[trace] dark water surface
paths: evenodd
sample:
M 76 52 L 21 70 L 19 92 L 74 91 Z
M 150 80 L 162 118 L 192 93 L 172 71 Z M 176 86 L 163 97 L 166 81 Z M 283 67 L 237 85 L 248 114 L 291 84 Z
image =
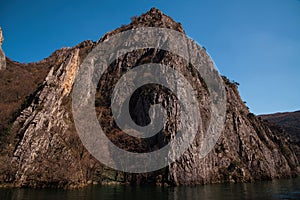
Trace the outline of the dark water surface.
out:
M 120 199 L 141 200 L 154 200 L 167 199 L 171 200 L 192 199 L 206 199 L 210 200 L 221 199 L 300 199 L 300 178 L 291 179 L 268 181 L 252 183 L 226 184 L 218 184 L 201 186 L 185 187 L 186 186 L 164 188 L 149 186 L 140 187 L 126 186 L 90 186 L 83 189 L 75 190 L 49 189 L 0 189 L 0 200 L 12 199 L 13 200 L 38 200 L 42 199 L 49 200 L 57 200 L 55 199 L 68 200 L 97 199 L 106 200 Z

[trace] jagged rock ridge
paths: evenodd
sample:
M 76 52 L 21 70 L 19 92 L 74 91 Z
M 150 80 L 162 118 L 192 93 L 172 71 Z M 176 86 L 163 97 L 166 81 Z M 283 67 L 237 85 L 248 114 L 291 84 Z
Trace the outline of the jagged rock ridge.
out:
M 100 42 L 105 40 L 114 34 L 137 27 L 162 27 L 184 32 L 183 27 L 157 9 L 153 8 L 147 13 L 133 19 L 131 24 L 119 28 L 103 36 L 98 42 L 86 41 L 72 48 L 65 48 L 55 52 L 50 58 L 42 61 L 43 65 L 50 63 L 48 73 L 44 81 L 31 96 L 23 108 L 16 116 L 9 130 L 9 136 L 4 137 L 5 143 L 1 144 L 0 169 L 0 182 L 7 185 L 37 187 L 74 187 L 83 186 L 89 183 L 119 183 L 142 184 L 171 185 L 183 185 L 248 181 L 286 177 L 290 177 L 297 174 L 299 170 L 299 163 L 287 140 L 273 133 L 265 123 L 249 112 L 239 95 L 236 85 L 223 76 L 227 94 L 227 108 L 225 126 L 220 138 L 212 151 L 204 159 L 200 159 L 197 151 L 199 137 L 180 159 L 171 165 L 159 171 L 143 174 L 132 174 L 116 171 L 104 166 L 86 151 L 77 134 L 72 117 L 71 106 L 71 93 L 75 78 L 80 65 L 87 54 Z M 96 96 L 96 111 L 100 123 L 106 127 L 105 131 L 107 135 L 114 143 L 127 150 L 139 152 L 154 150 L 166 144 L 174 131 L 174 125 L 177 113 L 176 106 L 178 100 L 167 91 L 162 91 L 156 86 L 147 88 L 133 97 L 133 104 L 131 108 L 134 117 L 141 124 L 147 124 L 147 118 L 144 110 L 158 99 L 162 105 L 166 106 L 169 121 L 160 134 L 150 140 L 137 140 L 122 133 L 114 123 L 108 105 L 110 94 L 117 80 L 127 71 L 134 67 L 145 63 L 152 62 L 173 66 L 191 80 L 195 78 L 200 79 L 193 83 L 200 95 L 199 97 L 200 107 L 204 128 L 206 128 L 209 121 L 210 111 L 209 106 L 208 91 L 204 83 L 190 65 L 183 59 L 171 53 L 157 49 L 134 50 L 121 58 L 111 65 L 100 81 Z M 204 48 L 201 50 L 203 62 L 212 63 Z

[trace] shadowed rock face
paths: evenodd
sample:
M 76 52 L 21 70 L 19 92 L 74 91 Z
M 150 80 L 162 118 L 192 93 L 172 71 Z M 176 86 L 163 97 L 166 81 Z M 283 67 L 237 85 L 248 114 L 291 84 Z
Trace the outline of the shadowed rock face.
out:
M 280 126 L 285 129 L 290 136 L 297 142 L 300 142 L 300 111 L 297 111 L 293 112 L 275 113 L 274 114 L 260 115 L 261 118 L 272 123 Z
M 3 33 L 2 35 L 2 30 L 0 27 L 0 70 L 5 69 L 6 67 L 6 60 L 5 55 L 2 49 L 2 44 L 4 40 Z
M 261 118 L 267 123 L 268 123 L 272 131 L 290 140 L 290 143 L 295 152 L 299 161 L 300 157 L 300 111 L 296 111 L 294 112 L 274 113 L 275 114 L 260 115 Z
M 158 171 L 142 174 L 133 174 L 116 171 L 104 166 L 95 159 L 83 146 L 76 131 L 71 110 L 71 95 L 73 84 L 81 63 L 86 56 L 98 43 L 103 41 L 115 34 L 138 27 L 162 27 L 184 32 L 180 24 L 153 8 L 147 13 L 132 19 L 132 23 L 105 34 L 98 42 L 85 41 L 72 48 L 66 48 L 56 51 L 48 58 L 38 63 L 28 64 L 27 68 L 39 66 L 47 72 L 45 79 L 34 92 L 28 91 L 28 97 L 21 108 L 9 108 L 17 113 L 10 119 L 12 123 L 1 132 L 0 181 L 3 185 L 38 187 L 79 187 L 93 182 L 105 184 L 120 183 L 137 184 L 182 185 L 203 184 L 225 182 L 238 182 L 288 177 L 295 175 L 299 170 L 299 163 L 287 139 L 273 133 L 268 125 L 249 112 L 240 97 L 236 85 L 230 82 L 227 78 L 223 77 L 227 95 L 227 107 L 225 127 L 214 149 L 204 158 L 200 159 L 197 151 L 201 137 L 197 137 L 189 149 L 173 164 Z M 207 128 L 211 115 L 209 93 L 206 85 L 193 68 L 182 58 L 171 53 L 157 49 L 144 49 L 130 52 L 110 65 L 107 71 L 100 80 L 95 99 L 95 108 L 99 121 L 110 140 L 121 148 L 129 151 L 142 152 L 148 152 L 162 147 L 168 142 L 175 130 L 176 119 L 178 119 L 177 100 L 168 90 L 164 90 L 157 86 L 150 86 L 133 95 L 130 107 L 134 119 L 141 125 L 149 123 L 147 112 L 149 105 L 158 102 L 165 106 L 168 113 L 168 121 L 160 133 L 148 140 L 137 139 L 124 134 L 114 123 L 109 106 L 110 95 L 118 79 L 129 70 L 141 64 L 152 62 L 173 66 L 190 80 L 197 79 L 192 84 L 198 92 L 203 129 Z M 209 64 L 213 64 L 203 47 L 201 53 L 203 60 Z M 17 64 L 12 62 L 12 68 Z

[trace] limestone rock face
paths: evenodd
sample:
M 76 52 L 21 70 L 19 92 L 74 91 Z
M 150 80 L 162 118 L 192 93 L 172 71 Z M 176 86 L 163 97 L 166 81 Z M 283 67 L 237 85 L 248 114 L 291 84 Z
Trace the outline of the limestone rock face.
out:
M 4 53 L 2 49 L 2 44 L 4 40 L 3 33 L 2 35 L 2 30 L 0 27 L 0 70 L 5 69 L 6 67 L 6 58 Z
M 0 146 L 0 183 L 13 186 L 46 187 L 79 187 L 90 183 L 115 184 L 187 185 L 226 182 L 238 182 L 260 180 L 294 176 L 299 172 L 299 162 L 293 150 L 290 146 L 288 139 L 274 134 L 266 124 L 251 113 L 241 99 L 236 84 L 230 82 L 227 78 L 223 77 L 227 98 L 227 106 L 225 126 L 217 143 L 209 154 L 204 158 L 200 159 L 198 152 L 200 137 L 196 138 L 190 147 L 181 158 L 169 166 L 157 171 L 143 174 L 132 174 L 113 170 L 98 162 L 83 146 L 76 131 L 72 114 L 72 90 L 80 65 L 88 53 L 99 43 L 120 32 L 138 27 L 161 27 L 173 29 L 183 33 L 183 27 L 178 23 L 154 8 L 139 17 L 133 18 L 131 24 L 119 28 L 103 36 L 98 42 L 86 41 L 72 48 L 66 48 L 56 51 L 50 58 L 40 62 L 49 66 L 48 74 L 43 82 L 27 100 L 12 121 L 8 134 L 1 133 L 6 143 Z M 193 84 L 199 94 L 198 100 L 200 104 L 201 117 L 203 129 L 207 128 L 211 113 L 208 89 L 189 64 L 182 58 L 169 52 L 157 49 L 143 49 L 130 52 L 111 64 L 100 80 L 95 99 L 95 110 L 100 123 L 109 139 L 119 147 L 129 151 L 140 152 L 146 152 L 153 151 L 166 145 L 174 132 L 178 117 L 178 100 L 167 90 L 163 90 L 158 86 L 147 87 L 133 95 L 131 105 L 132 117 L 139 125 L 145 125 L 149 123 L 149 116 L 147 112 L 150 104 L 157 103 L 164 105 L 167 112 L 168 122 L 160 133 L 148 140 L 141 140 L 127 135 L 120 130 L 114 122 L 109 106 L 110 95 L 118 79 L 128 71 L 141 64 L 152 62 L 172 66 L 186 76 L 188 80 L 196 80 Z M 213 65 L 205 49 L 201 48 L 201 60 L 207 64 Z

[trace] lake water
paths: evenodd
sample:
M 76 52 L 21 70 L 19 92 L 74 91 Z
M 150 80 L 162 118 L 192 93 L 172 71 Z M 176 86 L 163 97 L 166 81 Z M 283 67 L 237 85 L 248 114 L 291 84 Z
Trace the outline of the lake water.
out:
M 140 187 L 126 186 L 90 186 L 83 189 L 75 190 L 49 189 L 0 189 L 0 200 L 4 200 L 8 199 L 15 200 L 38 200 L 42 199 L 49 200 L 78 200 L 91 199 L 112 200 L 116 199 L 145 200 L 155 200 L 166 199 L 171 200 L 194 199 L 216 200 L 219 199 L 294 199 L 300 199 L 300 178 L 294 178 L 296 179 L 291 179 L 268 181 L 252 183 L 226 184 L 217 184 L 201 186 L 185 187 L 186 186 L 164 188 L 149 186 Z

